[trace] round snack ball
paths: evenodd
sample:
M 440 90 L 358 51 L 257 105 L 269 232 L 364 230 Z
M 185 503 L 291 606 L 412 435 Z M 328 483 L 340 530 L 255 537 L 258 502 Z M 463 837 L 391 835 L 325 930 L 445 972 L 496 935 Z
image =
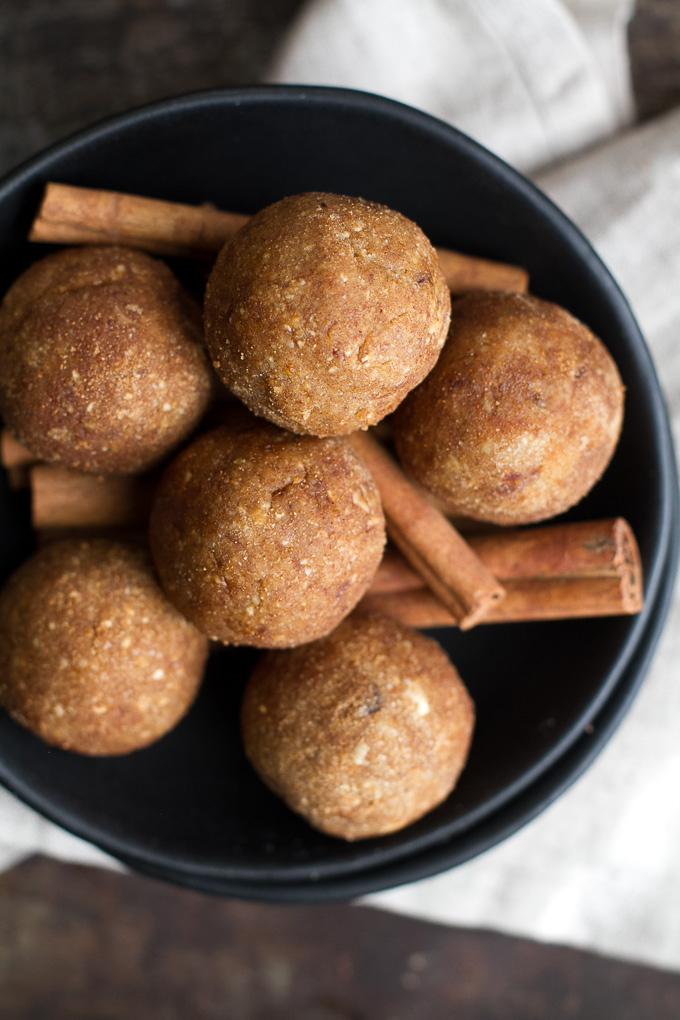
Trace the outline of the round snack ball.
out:
M 615 364 L 601 341 L 584 325 L 559 306 L 526 294 L 478 291 L 454 301 L 449 339 L 433 372 L 403 403 L 393 418 L 395 444 L 405 469 L 451 512 L 504 525 L 517 525 L 551 518 L 577 503 L 602 475 L 614 451 L 622 425 L 624 388 Z
M 365 200 L 327 193 L 309 193 L 285 198 L 255 215 L 221 251 L 207 285 L 205 304 L 206 340 L 216 371 L 223 381 L 253 412 L 295 432 L 324 436 L 345 434 L 381 421 L 432 368 L 446 337 L 451 299 L 434 249 L 419 227 L 396 211 Z
M 150 516 L 150 539 L 153 556 L 166 594 L 189 620 L 216 641 L 265 647 L 289 647 L 315 639 L 329 632 L 351 611 L 367 589 L 379 565 L 385 541 L 385 527 L 379 495 L 371 476 L 345 439 L 296 436 L 244 413 L 244 418 L 203 434 L 173 460 L 161 479 Z
M 242 704 L 241 725 L 246 754 L 262 780 L 292 808 L 324 833 L 350 840 L 387 834 L 408 825 L 443 801 L 450 794 L 466 761 L 474 724 L 474 705 L 455 668 L 437 642 L 387 617 L 357 613 L 348 618 L 330 636 L 300 649 L 265 653 L 247 682 Z
M 145 549 L 104 539 L 88 541 L 67 540 L 46 544 L 17 570 L 0 593 L 0 703 L 14 719 L 51 745 L 89 755 L 117 755 L 145 747 L 169 731 L 189 709 L 199 688 L 207 655 L 207 640 L 175 610 L 162 593 Z
M 11 286 L 0 309 L 0 410 L 10 431 L 39 458 L 90 473 L 133 473 L 145 471 L 164 458 L 195 427 L 209 401 L 212 372 L 202 344 L 201 308 L 162 262 L 125 247 L 101 247 L 66 248 L 33 264 Z

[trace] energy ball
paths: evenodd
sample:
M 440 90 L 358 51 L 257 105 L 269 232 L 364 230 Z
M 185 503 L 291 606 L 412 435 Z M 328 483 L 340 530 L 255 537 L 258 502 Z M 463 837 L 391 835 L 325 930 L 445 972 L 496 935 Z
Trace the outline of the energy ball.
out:
M 64 249 L 33 264 L 11 286 L 0 309 L 0 411 L 9 430 L 38 457 L 86 472 L 119 474 L 143 472 L 161 460 L 195 427 L 209 401 L 212 372 L 202 344 L 201 308 L 162 262 L 130 249 L 110 246 Z
M 446 337 L 451 298 L 434 249 L 419 227 L 398 212 L 363 199 L 325 193 L 308 193 L 283 199 L 256 214 L 221 251 L 207 285 L 205 304 L 206 340 L 218 376 L 254 413 L 292 431 L 320 436 L 343 435 L 376 423 L 395 408 L 432 368 Z
M 246 754 L 262 780 L 295 811 L 323 832 L 351 841 L 386 834 L 407 826 L 442 802 L 450 794 L 466 761 L 474 724 L 474 705 L 455 668 L 437 642 L 384 616 L 357 613 L 348 618 L 329 636 L 303 648 L 265 653 L 247 682 L 242 704 L 241 725 Z
M 452 513 L 505 525 L 517 525 L 544 520 L 561 513 L 580 501 L 602 475 L 614 451 L 622 425 L 624 390 L 616 365 L 600 340 L 583 324 L 559 306 L 526 294 L 478 291 L 454 301 L 449 339 L 433 372 L 403 403 L 393 418 L 394 442 L 405 469 Z
M 354 607 L 369 585 L 381 560 L 385 539 L 385 528 L 380 499 L 372 478 L 345 439 L 296 436 L 244 413 L 244 418 L 204 434 L 179 454 L 167 468 L 158 487 L 150 519 L 150 539 L 153 556 L 166 594 L 182 613 L 208 636 L 223 643 L 286 648 L 316 639 L 332 630 Z
M 90 541 L 65 540 L 46 545 L 22 565 L 0 592 L 0 703 L 14 719 L 51 745 L 88 755 L 119 755 L 145 746 L 167 733 L 189 709 L 200 686 L 207 653 L 207 640 L 175 610 L 162 593 L 146 551 L 135 546 L 101 539 Z

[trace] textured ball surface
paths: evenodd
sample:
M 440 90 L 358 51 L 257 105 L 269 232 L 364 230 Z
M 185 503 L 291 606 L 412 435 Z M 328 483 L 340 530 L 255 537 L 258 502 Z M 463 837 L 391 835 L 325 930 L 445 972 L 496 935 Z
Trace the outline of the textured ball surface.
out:
M 0 310 L 0 410 L 10 431 L 39 458 L 93 473 L 140 473 L 159 462 L 192 430 L 206 408 L 210 394 L 212 372 L 202 344 L 201 314 L 198 305 L 164 264 L 140 252 L 114 246 L 65 249 L 35 262 L 10 288 Z
M 51 745 L 91 755 L 117 755 L 146 746 L 170 730 L 189 709 L 201 683 L 208 642 L 165 598 L 157 581 L 148 555 L 142 548 L 106 540 L 81 541 L 67 540 L 46 545 L 20 567 L 0 592 L 0 703 L 14 719 Z
M 602 475 L 613 454 L 622 426 L 624 390 L 617 368 L 602 342 L 584 325 L 559 306 L 525 294 L 477 292 L 454 301 L 449 338 L 432 373 L 403 403 L 393 417 L 395 446 L 406 470 L 451 512 L 501 524 L 522 524 L 551 518 L 579 502 Z
M 323 832 L 349 840 L 382 835 L 407 826 L 444 800 L 453 788 L 467 758 L 474 724 L 474 705 L 454 666 L 436 642 L 386 617 L 354 613 L 328 637 L 292 651 L 265 653 L 247 682 L 242 705 L 242 732 L 247 756 L 264 782 L 298 813 Z
M 451 299 L 434 249 L 419 227 L 396 211 L 361 199 L 325 193 L 309 193 L 283 199 L 255 215 L 221 251 L 208 283 L 205 304 L 206 338 L 215 369 L 228 387 L 255 413 L 295 432 L 324 436 L 345 434 L 376 423 L 393 410 L 434 365 L 446 335 Z
M 379 496 L 371 476 L 344 439 L 295 436 L 248 414 L 197 438 L 171 462 L 161 479 L 150 517 L 151 550 L 165 590 L 175 605 L 207 635 L 222 642 L 267 647 L 288 647 L 315 639 L 329 632 L 355 606 L 372 580 L 381 558 L 385 540 L 384 520 Z

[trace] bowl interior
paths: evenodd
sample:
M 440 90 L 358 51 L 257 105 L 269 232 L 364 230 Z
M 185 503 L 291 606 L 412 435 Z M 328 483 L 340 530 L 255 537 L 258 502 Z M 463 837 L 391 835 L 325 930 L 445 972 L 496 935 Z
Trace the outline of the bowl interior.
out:
M 47 249 L 26 243 L 26 232 L 47 179 L 251 212 L 287 194 L 320 189 L 358 195 L 389 204 L 414 219 L 437 244 L 527 266 L 533 293 L 562 304 L 589 325 L 612 351 L 627 388 L 625 424 L 617 452 L 603 479 L 570 516 L 577 519 L 625 515 L 639 539 L 646 579 L 647 605 L 640 617 L 480 627 L 466 634 L 440 630 L 433 633 L 455 661 L 477 704 L 478 725 L 470 760 L 454 793 L 440 808 L 410 828 L 383 839 L 349 844 L 317 834 L 262 787 L 243 757 L 237 723 L 239 696 L 256 654 L 239 648 L 214 655 L 198 702 L 177 729 L 153 747 L 122 758 L 89 759 L 48 748 L 0 713 L 0 779 L 42 812 L 113 853 L 161 868 L 266 884 L 350 874 L 409 857 L 486 823 L 565 755 L 610 696 L 628 666 L 652 613 L 661 612 L 656 596 L 669 546 L 674 507 L 674 464 L 663 403 L 649 356 L 629 309 L 608 273 L 575 228 L 537 191 L 513 171 L 451 128 L 395 103 L 347 91 L 285 87 L 225 91 L 172 100 L 118 118 L 59 145 L 21 168 L 0 187 L 0 287 L 3 292 L 20 271 Z M 32 549 L 26 496 L 10 492 L 0 480 L 0 578 L 4 578 Z

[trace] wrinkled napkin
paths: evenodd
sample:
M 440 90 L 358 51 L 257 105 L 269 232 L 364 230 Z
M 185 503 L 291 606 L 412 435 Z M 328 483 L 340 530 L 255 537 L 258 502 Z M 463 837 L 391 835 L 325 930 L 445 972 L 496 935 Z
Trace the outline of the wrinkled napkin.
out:
M 677 443 L 680 418 L 680 109 L 644 126 L 635 127 L 625 34 L 631 4 L 614 0 L 310 0 L 293 25 L 270 70 L 269 81 L 354 87 L 396 98 L 449 121 L 531 176 L 587 234 L 624 290 L 643 329 L 659 371 Z M 492 929 L 597 951 L 670 969 L 680 967 L 680 812 L 675 810 L 680 782 L 680 601 L 677 594 L 651 669 L 629 714 L 595 763 L 562 797 L 522 830 L 477 858 L 442 875 L 364 898 L 361 902 L 439 922 Z M 45 821 L 0 788 L 0 869 L 38 851 L 73 861 L 117 866 L 108 856 Z

